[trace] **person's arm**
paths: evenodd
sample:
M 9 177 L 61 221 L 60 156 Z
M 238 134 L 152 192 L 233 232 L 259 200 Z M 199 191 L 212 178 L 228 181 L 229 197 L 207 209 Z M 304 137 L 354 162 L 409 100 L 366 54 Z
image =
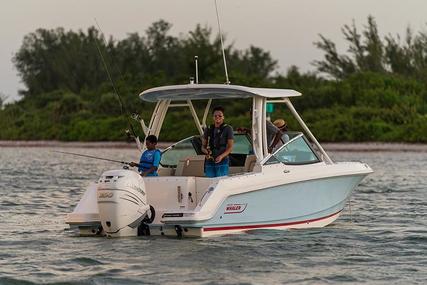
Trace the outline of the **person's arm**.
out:
M 226 132 L 227 138 L 227 143 L 226 150 L 215 159 L 215 162 L 218 163 L 220 162 L 232 152 L 233 147 L 234 143 L 234 139 L 233 130 L 231 126 L 227 126 L 227 134 Z
M 208 149 L 208 136 L 209 128 L 206 128 L 202 137 L 202 143 L 201 150 L 206 156 L 210 156 L 212 153 L 210 149 Z
M 277 144 L 281 138 L 283 134 L 283 132 L 279 129 L 278 129 L 274 136 L 273 140 L 269 147 L 268 148 L 268 152 L 271 153 L 274 148 Z
M 138 171 L 139 171 L 140 165 L 139 163 L 134 162 L 130 162 L 129 165 L 131 167 L 138 167 Z M 140 160 L 141 162 L 142 154 L 144 153 L 141 153 L 141 157 Z
M 201 149 L 202 153 L 207 154 L 209 154 L 209 152 L 207 148 L 207 141 L 203 136 L 202 138 L 202 145 Z
M 157 167 L 151 166 L 150 169 L 149 169 L 146 171 L 141 172 L 140 175 L 144 177 L 151 173 L 156 171 L 157 169 Z
M 218 163 L 220 162 L 231 153 L 232 149 L 233 149 L 234 139 L 228 139 L 227 142 L 227 146 L 225 151 L 215 159 L 215 162 Z

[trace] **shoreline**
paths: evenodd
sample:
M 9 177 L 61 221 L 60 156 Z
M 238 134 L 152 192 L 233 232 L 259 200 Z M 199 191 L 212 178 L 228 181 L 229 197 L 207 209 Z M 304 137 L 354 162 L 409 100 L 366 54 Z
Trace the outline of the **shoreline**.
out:
M 427 144 L 394 143 L 373 142 L 357 143 L 341 142 L 343 143 L 321 143 L 322 147 L 327 151 L 340 151 L 344 152 L 359 151 L 371 152 L 388 151 L 415 152 L 427 152 Z M 4 148 L 11 147 L 9 148 L 22 147 L 39 147 L 43 148 L 47 147 L 64 148 L 118 148 L 127 149 L 136 148 L 135 143 L 103 141 L 99 142 L 74 142 L 52 141 L 0 141 L 0 148 Z M 165 148 L 172 144 L 172 142 L 158 142 L 158 148 Z

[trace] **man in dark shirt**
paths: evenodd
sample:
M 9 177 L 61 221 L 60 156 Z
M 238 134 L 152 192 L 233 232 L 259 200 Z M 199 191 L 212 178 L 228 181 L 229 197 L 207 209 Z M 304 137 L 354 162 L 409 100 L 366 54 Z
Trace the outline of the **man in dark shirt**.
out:
M 216 177 L 228 175 L 229 169 L 229 158 L 228 156 L 231 152 L 233 147 L 234 139 L 233 131 L 232 127 L 224 123 L 224 108 L 220 106 L 213 108 L 213 116 L 214 124 L 205 129 L 202 141 L 202 152 L 206 154 L 205 165 L 205 175 L 208 177 Z

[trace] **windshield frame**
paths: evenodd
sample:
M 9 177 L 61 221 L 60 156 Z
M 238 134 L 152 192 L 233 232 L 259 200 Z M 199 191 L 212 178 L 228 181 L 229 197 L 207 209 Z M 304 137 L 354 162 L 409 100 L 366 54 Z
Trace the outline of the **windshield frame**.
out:
M 294 137 L 284 144 L 279 148 L 266 157 L 261 161 L 261 165 L 268 165 L 280 163 L 287 165 L 302 165 L 313 164 L 318 163 L 323 161 L 319 155 L 313 148 L 305 136 L 302 132 L 298 132 L 299 134 Z M 300 138 L 302 138 L 313 154 L 317 159 L 317 160 L 310 161 L 304 162 L 284 162 L 279 160 L 275 155 L 290 144 L 294 142 Z M 269 162 L 269 160 L 274 157 L 276 161 L 277 162 Z

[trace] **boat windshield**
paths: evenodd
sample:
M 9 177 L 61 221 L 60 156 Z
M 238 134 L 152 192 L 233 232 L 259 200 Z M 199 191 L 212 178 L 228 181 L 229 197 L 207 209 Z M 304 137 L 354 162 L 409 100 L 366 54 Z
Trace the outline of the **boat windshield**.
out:
M 295 165 L 310 164 L 320 162 L 320 159 L 310 146 L 303 134 L 299 134 L 293 138 L 287 143 L 274 153 L 265 163 L 266 165 L 270 164 L 281 163 Z
M 170 147 L 164 151 L 162 155 L 160 164 L 164 167 L 176 167 L 179 160 L 188 157 L 196 156 L 199 153 L 195 150 L 199 147 L 195 146 L 196 142 L 201 140 L 195 136 L 190 137 L 178 142 Z
M 177 167 L 179 161 L 188 157 L 193 157 L 199 155 L 204 155 L 201 151 L 201 146 L 202 144 L 200 136 L 193 136 L 188 138 L 187 138 L 180 141 L 171 146 L 163 152 L 160 164 L 164 167 Z M 245 162 L 247 156 L 253 154 L 252 146 L 251 141 L 247 134 L 241 133 L 234 133 L 234 142 L 233 149 L 230 155 L 230 166 L 243 166 Z

